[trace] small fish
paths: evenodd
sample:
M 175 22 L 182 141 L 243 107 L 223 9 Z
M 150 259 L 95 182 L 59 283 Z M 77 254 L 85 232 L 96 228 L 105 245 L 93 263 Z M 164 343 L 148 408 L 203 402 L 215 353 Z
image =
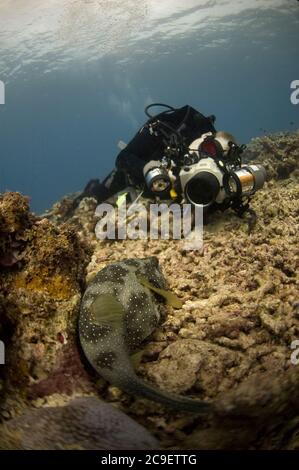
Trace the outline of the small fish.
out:
M 87 288 L 82 300 L 79 318 L 79 337 L 82 348 L 89 362 L 96 371 L 107 381 L 128 393 L 135 395 L 140 395 L 174 408 L 199 413 L 212 411 L 212 405 L 206 402 L 168 393 L 158 389 L 145 382 L 136 375 L 133 364 L 136 360 L 140 359 L 140 347 L 143 342 L 154 330 L 158 325 L 161 319 L 156 294 L 165 298 L 168 304 L 181 309 L 182 303 L 179 298 L 169 291 L 164 277 L 159 267 L 158 259 L 153 257 L 142 259 L 128 259 L 109 265 L 102 270 L 98 272 Z

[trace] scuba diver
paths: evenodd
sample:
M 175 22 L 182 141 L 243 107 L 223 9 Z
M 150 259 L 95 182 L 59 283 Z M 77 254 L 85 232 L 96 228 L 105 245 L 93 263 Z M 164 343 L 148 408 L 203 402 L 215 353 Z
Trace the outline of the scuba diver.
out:
M 161 103 L 155 103 L 144 108 L 148 119 L 128 144 L 122 144 L 122 148 L 116 159 L 115 169 L 101 183 L 97 180 L 91 180 L 80 197 L 93 196 L 101 203 L 116 195 L 127 188 L 140 188 L 142 196 L 162 200 L 174 200 L 180 203 L 189 203 L 193 206 L 201 206 L 206 214 L 218 209 L 223 210 L 231 208 L 241 217 L 249 208 L 249 202 L 256 191 L 262 187 L 266 179 L 265 169 L 260 165 L 244 165 L 241 160 L 245 145 L 238 146 L 235 138 L 229 133 L 222 131 L 217 132 L 214 126 L 215 116 L 205 116 L 194 108 L 188 105 L 177 109 Z M 155 116 L 149 113 L 149 109 L 157 106 L 167 108 Z
M 144 175 L 146 172 L 145 165 L 151 162 L 161 161 L 165 154 L 173 152 L 174 159 L 179 158 L 179 155 L 182 150 L 182 145 L 187 146 L 196 138 L 207 132 L 216 132 L 213 124 L 215 120 L 215 116 L 206 117 L 197 111 L 192 107 L 187 105 L 177 109 L 175 109 L 167 105 L 157 104 L 153 104 L 146 107 L 145 111 L 149 119 L 125 148 L 118 155 L 116 161 L 116 166 L 119 171 L 124 171 L 135 184 L 142 184 L 144 180 Z M 169 109 L 155 116 L 149 115 L 149 109 L 154 106 L 164 106 Z
M 158 103 L 154 103 L 146 107 L 145 112 L 149 119 L 139 130 L 130 142 L 121 150 L 116 159 L 115 168 L 102 182 L 102 196 L 106 199 L 128 186 L 135 186 L 142 187 L 144 184 L 144 174 L 147 168 L 146 165 L 154 162 L 153 164 L 161 162 L 166 152 L 170 153 L 171 150 L 175 153 L 179 154 L 182 150 L 182 145 L 187 146 L 196 138 L 207 132 L 216 132 L 213 124 L 215 120 L 215 116 L 206 117 L 189 105 L 176 109 L 170 106 Z M 154 117 L 149 113 L 149 109 L 155 106 L 168 108 Z

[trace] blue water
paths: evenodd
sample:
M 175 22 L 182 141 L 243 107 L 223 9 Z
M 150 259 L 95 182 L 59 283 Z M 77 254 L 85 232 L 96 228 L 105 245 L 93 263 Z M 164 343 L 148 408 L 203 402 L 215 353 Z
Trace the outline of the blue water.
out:
M 31 196 L 31 205 L 34 211 L 42 211 L 67 193 L 80 190 L 90 178 L 103 178 L 113 166 L 119 140 L 128 141 L 146 118 L 143 111 L 146 104 L 157 101 L 177 106 L 189 104 L 204 113 L 217 115 L 216 127 L 235 134 L 240 143 L 246 143 L 253 137 L 269 132 L 299 128 L 299 107 L 290 103 L 290 82 L 299 78 L 299 2 L 295 0 L 222 0 L 216 1 L 168 0 L 2 0 L 0 4 L 0 79 L 6 84 L 6 105 L 0 105 L 0 190 L 16 190 Z

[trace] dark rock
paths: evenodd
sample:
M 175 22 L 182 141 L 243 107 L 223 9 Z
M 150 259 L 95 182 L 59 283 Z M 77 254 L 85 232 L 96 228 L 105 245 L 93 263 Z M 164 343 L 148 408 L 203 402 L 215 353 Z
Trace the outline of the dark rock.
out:
M 123 449 L 128 450 L 135 449 L 155 449 L 159 447 L 158 443 L 145 429 L 123 413 L 94 397 L 84 397 L 73 400 L 65 406 L 34 409 L 27 410 L 23 415 L 6 423 L 0 430 L 1 434 L 0 449 L 35 450 L 110 450 Z

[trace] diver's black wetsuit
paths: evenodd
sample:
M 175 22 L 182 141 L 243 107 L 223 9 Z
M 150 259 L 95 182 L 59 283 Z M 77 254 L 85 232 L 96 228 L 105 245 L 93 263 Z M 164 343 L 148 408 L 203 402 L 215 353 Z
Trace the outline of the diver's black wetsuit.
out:
M 152 160 L 159 160 L 163 157 L 167 142 L 167 136 L 160 132 L 151 132 L 150 125 L 158 120 L 166 124 L 166 126 L 162 126 L 169 136 L 171 132 L 167 125 L 169 125 L 184 138 L 184 142 L 188 145 L 194 140 L 207 132 L 216 132 L 213 124 L 215 119 L 215 116 L 206 117 L 191 106 L 186 105 L 180 108 L 161 113 L 149 119 L 128 144 L 118 155 L 116 159 L 116 168 L 102 183 L 102 189 L 100 199 L 104 200 L 131 184 L 139 186 L 144 184 L 143 168 L 145 164 Z

